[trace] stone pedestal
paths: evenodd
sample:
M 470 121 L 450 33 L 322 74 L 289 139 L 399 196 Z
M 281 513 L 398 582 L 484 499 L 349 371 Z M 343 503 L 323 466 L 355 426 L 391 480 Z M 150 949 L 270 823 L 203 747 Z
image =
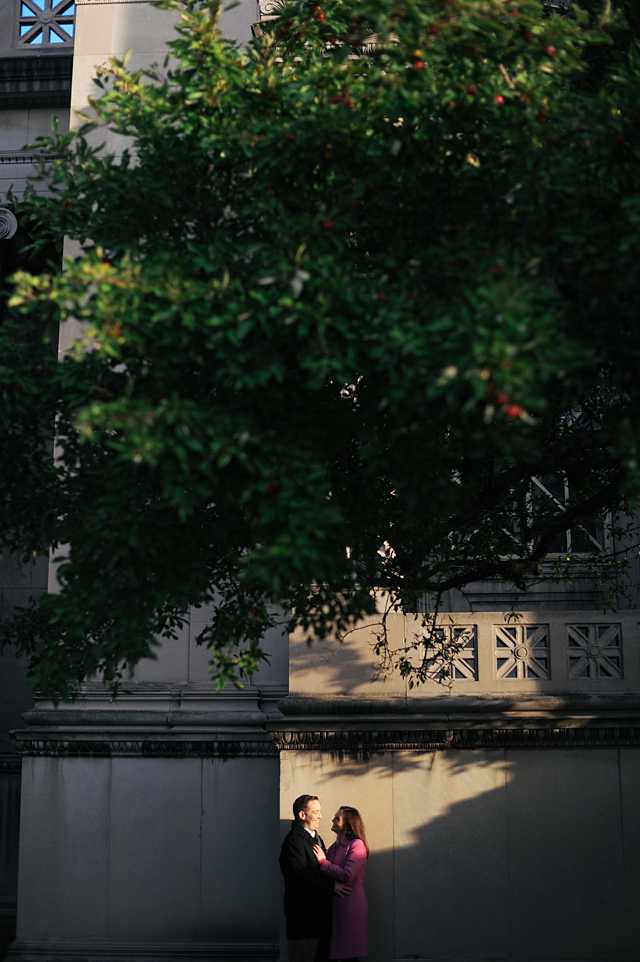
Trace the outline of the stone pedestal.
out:
M 242 691 L 231 688 L 217 694 L 207 672 L 208 653 L 194 643 L 206 612 L 195 612 L 181 639 L 163 647 L 157 660 L 142 662 L 115 702 L 100 684 L 84 684 L 76 702 L 59 708 L 39 702 L 24 717 L 28 727 L 14 734 L 14 743 L 23 756 L 17 938 L 10 950 L 10 960 L 164 960 L 201 959 L 264 962 L 278 958 L 279 891 L 273 880 L 278 854 L 278 754 L 266 731 L 266 721 L 280 716 L 275 705 L 287 691 L 287 644 L 279 637 L 273 661 Z

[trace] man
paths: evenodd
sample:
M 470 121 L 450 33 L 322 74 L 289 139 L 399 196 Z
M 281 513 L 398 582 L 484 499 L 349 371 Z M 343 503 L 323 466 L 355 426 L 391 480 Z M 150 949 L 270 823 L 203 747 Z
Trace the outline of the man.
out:
M 325 845 L 317 830 L 322 817 L 318 796 L 302 795 L 293 804 L 294 819 L 291 829 L 283 843 L 279 861 L 285 884 L 284 906 L 289 950 L 289 962 L 328 962 L 331 930 L 332 897 L 334 893 L 344 897 L 351 889 L 350 885 L 333 881 L 322 873 L 313 850 L 314 844 L 319 844 L 326 853 Z

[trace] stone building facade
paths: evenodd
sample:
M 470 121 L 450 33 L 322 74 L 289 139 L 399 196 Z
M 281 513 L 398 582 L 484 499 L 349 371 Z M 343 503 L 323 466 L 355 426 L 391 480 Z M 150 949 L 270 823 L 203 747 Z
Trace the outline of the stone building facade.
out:
M 207 612 L 194 611 L 180 638 L 140 665 L 117 703 L 98 684 L 86 683 L 76 703 L 56 708 L 31 698 L 24 684 L 25 666 L 6 655 L 0 664 L 0 917 L 15 962 L 182 962 L 189 959 L 270 962 L 286 958 L 277 857 L 281 839 L 289 826 L 292 800 L 302 792 L 319 793 L 326 819 L 343 803 L 361 809 L 372 845 L 365 881 L 369 904 L 372 960 L 579 962 L 635 962 L 640 956 L 640 614 L 636 606 L 605 616 L 598 587 L 585 578 L 570 590 L 546 587 L 523 599 L 489 581 L 450 598 L 439 629 L 461 642 L 450 687 L 432 683 L 410 691 L 401 677 L 380 678 L 374 665 L 375 618 L 352 634 L 343 645 L 272 635 L 265 644 L 274 656 L 243 691 L 215 692 L 208 676 L 207 653 L 194 642 Z M 163 60 L 173 16 L 135 0 L 76 0 L 75 7 L 44 0 L 2 0 L 0 7 L 0 176 L 20 190 L 35 158 L 19 148 L 49 126 L 52 111 L 64 126 L 85 105 L 93 72 L 110 55 L 133 49 L 133 65 Z M 48 587 L 46 560 L 27 570 L 4 558 L 1 571 L 3 611 Z M 223 16 L 226 33 L 243 41 L 268 7 L 246 0 Z M 421 630 L 419 616 L 397 613 L 389 626 L 397 645 Z M 515 605 L 519 621 L 506 615 Z

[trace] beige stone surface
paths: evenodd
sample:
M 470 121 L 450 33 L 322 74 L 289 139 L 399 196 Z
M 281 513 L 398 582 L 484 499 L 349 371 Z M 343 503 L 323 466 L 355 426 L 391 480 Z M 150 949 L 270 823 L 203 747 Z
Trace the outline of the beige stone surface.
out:
M 29 109 L 24 109 L 6 110 L 2 111 L 2 151 L 19 150 L 25 146 L 29 139 Z
M 377 667 L 378 660 L 375 654 L 376 641 L 381 632 L 380 618 L 374 617 L 365 619 L 340 642 L 333 639 L 309 639 L 301 630 L 291 635 L 290 652 L 290 691 L 315 695 L 405 695 L 406 683 L 396 671 L 385 679 Z M 404 616 L 398 615 L 391 618 L 389 625 L 389 643 L 396 649 L 404 646 L 405 629 Z
M 439 961 L 504 959 L 558 962 L 595 960 L 632 962 L 637 953 L 639 884 L 636 864 L 640 849 L 640 749 L 398 752 L 358 759 L 317 752 L 285 752 L 281 758 L 281 834 L 289 829 L 292 799 L 304 792 L 320 795 L 324 818 L 321 832 L 327 842 L 327 824 L 339 804 L 356 804 L 365 818 L 372 851 L 364 880 L 370 909 L 370 959 L 421 959 Z
M 119 3 L 111 5 L 113 30 L 111 40 L 113 53 L 121 56 L 129 49 L 137 55 L 150 54 L 152 59 L 159 59 L 161 63 L 167 53 L 166 44 L 169 40 L 176 38 L 174 27 L 177 18 L 176 11 L 161 10 L 146 3 Z
M 300 630 L 291 637 L 290 662 L 291 667 L 290 688 L 292 692 L 316 696 L 347 695 L 392 696 L 405 695 L 413 701 L 446 694 L 485 695 L 547 694 L 571 692 L 631 692 L 640 689 L 640 654 L 638 613 L 620 612 L 606 615 L 595 612 L 522 612 L 519 621 L 509 623 L 504 612 L 454 613 L 439 616 L 438 627 L 447 631 L 468 627 L 476 632 L 476 659 L 472 678 L 456 677 L 449 683 L 443 684 L 432 678 L 410 689 L 397 671 L 385 678 L 374 648 L 381 631 L 379 619 L 366 619 L 340 643 L 332 639 L 309 642 Z M 529 670 L 520 671 L 525 662 L 519 655 L 512 660 L 520 664 L 517 677 L 501 677 L 497 660 L 498 654 L 497 630 L 516 631 L 525 643 L 518 642 L 513 651 L 528 648 L 523 633 L 536 627 L 544 631 L 548 640 L 546 669 L 537 676 Z M 619 639 L 619 671 L 607 664 L 602 654 L 590 660 L 589 672 L 578 678 L 569 660 L 569 629 L 574 627 L 594 633 L 594 640 L 601 626 L 610 626 Z M 427 637 L 419 616 L 396 613 L 388 618 L 389 647 L 400 652 L 418 637 Z M 419 664 L 422 654 L 418 651 L 408 653 L 414 665 Z
M 99 58 L 98 62 L 110 55 L 114 51 L 113 40 L 113 26 L 115 18 L 114 8 L 117 4 L 99 3 L 92 3 L 78 6 L 76 11 L 74 49 L 74 80 L 78 73 L 75 69 L 75 60 L 80 57 L 86 57 Z M 126 6 L 131 16 L 133 4 Z
M 365 823 L 371 854 L 365 871 L 364 884 L 369 906 L 370 959 L 393 959 L 393 911 L 394 885 L 393 860 L 393 772 L 394 760 L 391 755 L 374 756 L 369 762 L 358 762 L 352 759 L 335 757 L 327 753 L 314 752 L 294 753 L 282 753 L 280 772 L 280 801 L 281 835 L 283 839 L 291 826 L 293 801 L 301 794 L 318 794 L 322 807 L 323 819 L 319 828 L 327 848 L 335 839 L 330 830 L 332 817 L 341 805 L 352 805 L 359 810 Z
M 509 958 L 509 889 L 506 786 L 507 776 L 503 752 L 436 752 L 424 754 L 403 752 L 394 754 L 393 798 L 394 802 L 394 958 Z

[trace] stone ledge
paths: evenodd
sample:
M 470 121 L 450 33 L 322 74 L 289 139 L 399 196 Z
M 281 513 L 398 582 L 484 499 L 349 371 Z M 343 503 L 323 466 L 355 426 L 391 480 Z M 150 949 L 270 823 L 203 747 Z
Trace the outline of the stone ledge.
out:
M 89 738 L 86 733 L 62 733 L 18 731 L 11 734 L 16 749 L 21 755 L 35 756 L 144 757 L 175 757 L 179 758 L 198 757 L 277 757 L 277 750 L 266 733 L 256 733 L 247 738 L 190 738 L 181 733 L 178 737 L 172 738 L 147 736 L 142 738 L 139 732 L 124 732 L 106 737 L 104 733 L 95 733 Z
M 351 755 L 366 756 L 379 752 L 489 749 L 570 748 L 640 747 L 640 724 L 638 727 L 532 728 L 453 729 L 435 730 L 371 731 L 294 731 L 272 732 L 272 740 L 279 751 L 317 751 Z
M 260 728 L 266 720 L 266 714 L 260 710 L 235 711 L 180 711 L 168 712 L 160 710 L 111 709 L 55 709 L 49 710 L 33 709 L 22 716 L 28 726 L 49 726 L 55 729 L 113 727 L 166 729 L 181 728 L 207 728 L 211 729 L 230 728 Z
M 179 941 L 167 940 L 155 942 L 138 940 L 94 939 L 44 940 L 15 941 L 10 947 L 7 958 L 9 962 L 79 962 L 158 962 L 185 962 L 192 959 L 204 962 L 274 962 L 279 958 L 279 947 L 277 943 L 264 941 L 224 942 Z
M 437 719 L 465 715 L 492 715 L 496 717 L 512 714 L 531 713 L 598 714 L 604 712 L 622 712 L 640 715 L 640 692 L 590 692 L 546 694 L 536 693 L 527 694 L 516 693 L 512 695 L 496 694 L 476 695 L 454 694 L 430 695 L 425 697 L 385 696 L 375 697 L 346 695 L 322 696 L 293 693 L 280 701 L 278 707 L 285 717 L 302 721 L 307 718 L 316 718 L 332 716 L 376 716 L 383 719 L 398 715 Z

